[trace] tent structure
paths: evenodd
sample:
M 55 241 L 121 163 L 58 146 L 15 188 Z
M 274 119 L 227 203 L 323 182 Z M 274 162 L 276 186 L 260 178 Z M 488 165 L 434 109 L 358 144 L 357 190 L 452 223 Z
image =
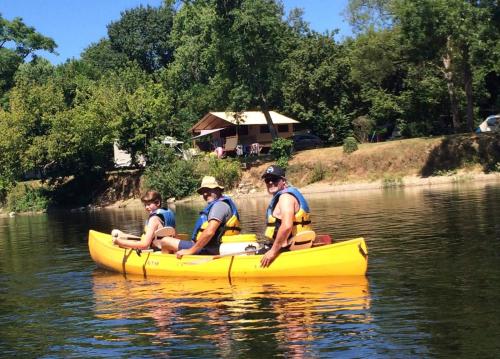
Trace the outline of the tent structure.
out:
M 226 152 L 235 152 L 239 147 L 243 153 L 248 146 L 249 152 L 251 147 L 266 148 L 270 147 L 272 140 L 268 125 L 263 112 L 257 111 L 246 111 L 244 112 L 210 112 L 203 116 L 190 130 L 195 141 L 204 140 L 204 142 L 198 142 L 198 146 L 203 150 L 213 150 L 218 147 L 223 147 Z M 276 130 L 280 137 L 289 137 L 293 135 L 294 127 L 300 122 L 293 119 L 273 111 L 269 112 Z

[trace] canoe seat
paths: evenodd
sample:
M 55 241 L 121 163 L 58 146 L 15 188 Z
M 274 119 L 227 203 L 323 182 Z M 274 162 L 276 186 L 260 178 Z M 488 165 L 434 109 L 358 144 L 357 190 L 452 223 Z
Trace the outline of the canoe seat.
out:
M 326 245 L 332 244 L 332 239 L 330 235 L 326 234 L 318 234 L 314 240 L 312 244 L 312 247 L 316 247 Z
M 314 231 L 303 231 L 301 232 L 300 232 L 290 239 L 290 243 L 291 243 L 289 247 L 290 251 L 305 249 L 311 248 L 316 235 Z

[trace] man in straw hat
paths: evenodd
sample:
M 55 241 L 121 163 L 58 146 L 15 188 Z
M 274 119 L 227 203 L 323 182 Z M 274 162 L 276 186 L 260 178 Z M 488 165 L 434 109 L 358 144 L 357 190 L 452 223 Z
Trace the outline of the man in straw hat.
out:
M 223 235 L 234 235 L 240 232 L 239 215 L 235 204 L 231 198 L 223 195 L 224 187 L 220 185 L 214 177 L 210 176 L 205 176 L 202 180 L 200 187 L 197 191 L 203 198 L 207 202 L 207 206 L 200 212 L 200 216 L 196 223 L 190 240 L 182 240 L 170 237 L 162 239 L 162 248 L 177 254 L 178 259 L 184 255 L 199 254 L 207 254 L 214 255 L 219 254 L 219 249 Z
M 266 170 L 262 176 L 267 188 L 268 193 L 273 196 L 266 213 L 267 227 L 266 225 L 265 236 L 274 242 L 271 249 L 265 253 L 261 261 L 261 267 L 268 267 L 281 252 L 288 250 L 288 240 L 299 232 L 311 230 L 310 211 L 306 200 L 297 188 L 288 185 L 284 169 L 275 165 L 271 165 Z

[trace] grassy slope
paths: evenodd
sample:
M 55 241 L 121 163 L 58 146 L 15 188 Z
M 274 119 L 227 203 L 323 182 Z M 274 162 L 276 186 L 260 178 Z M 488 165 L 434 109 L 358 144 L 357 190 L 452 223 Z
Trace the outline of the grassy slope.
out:
M 465 134 L 442 137 L 410 139 L 377 143 L 360 144 L 358 150 L 351 154 L 345 154 L 341 146 L 303 151 L 295 154 L 289 163 L 288 176 L 293 184 L 300 187 L 311 183 L 320 181 L 335 184 L 341 184 L 359 182 L 370 182 L 383 180 L 392 181 L 408 176 L 426 177 L 440 175 L 446 175 L 464 172 L 485 173 L 499 168 L 500 156 L 500 134 L 483 134 L 479 135 Z M 243 174 L 243 180 L 260 188 L 260 177 L 268 163 L 263 163 L 251 168 Z

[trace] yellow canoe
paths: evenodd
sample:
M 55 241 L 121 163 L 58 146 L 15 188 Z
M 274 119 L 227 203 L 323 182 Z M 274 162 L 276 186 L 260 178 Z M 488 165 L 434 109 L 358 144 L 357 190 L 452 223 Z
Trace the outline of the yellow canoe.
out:
M 112 244 L 112 239 L 111 235 L 90 230 L 88 242 L 91 256 L 98 266 L 113 271 L 129 274 L 139 274 L 145 276 L 194 277 L 199 278 L 203 277 L 248 278 L 283 277 L 320 277 L 365 275 L 367 270 L 368 251 L 363 237 L 327 245 L 300 250 L 281 253 L 268 268 L 260 268 L 261 255 L 243 255 L 225 256 L 220 258 L 196 255 L 186 256 L 179 260 L 172 254 L 162 254 L 161 252 L 143 251 L 139 254 L 134 249 L 124 249 Z

